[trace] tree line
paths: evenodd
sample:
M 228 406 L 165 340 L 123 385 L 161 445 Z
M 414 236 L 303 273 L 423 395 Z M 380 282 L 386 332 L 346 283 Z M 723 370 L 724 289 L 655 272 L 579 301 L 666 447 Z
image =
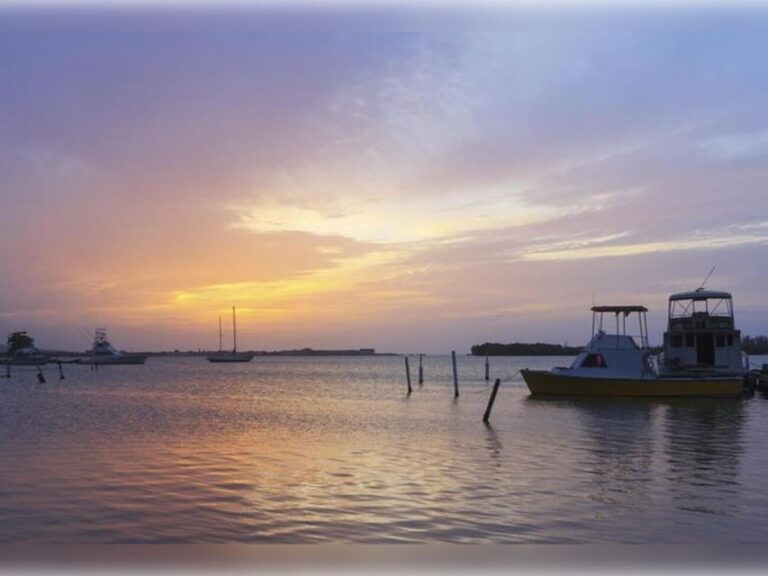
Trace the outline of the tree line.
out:
M 581 351 L 581 347 L 573 347 L 556 344 L 538 343 L 513 343 L 509 344 L 495 343 L 485 343 L 471 346 L 471 354 L 477 356 L 572 356 L 577 354 Z
M 761 355 L 768 354 L 768 336 L 743 336 L 741 342 L 743 351 L 751 355 Z

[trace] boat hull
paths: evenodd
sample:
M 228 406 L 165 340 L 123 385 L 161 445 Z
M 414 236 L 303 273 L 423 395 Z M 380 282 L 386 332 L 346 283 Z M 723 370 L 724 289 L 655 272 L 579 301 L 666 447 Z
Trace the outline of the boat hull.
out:
M 620 397 L 737 397 L 743 393 L 743 381 L 742 377 L 692 378 L 656 378 L 640 379 L 618 378 L 595 378 L 574 376 L 543 371 L 522 370 L 521 374 L 532 395 L 563 396 Z
M 84 364 L 101 365 L 141 365 L 145 363 L 148 356 L 143 354 L 122 354 L 118 356 L 92 357 L 85 357 L 80 360 L 80 363 Z
M 9 364 L 13 366 L 39 366 L 44 365 L 48 363 L 49 359 L 48 357 L 17 357 L 15 358 L 6 358 L 0 359 L 0 365 Z
M 229 352 L 222 352 L 224 353 L 211 354 L 206 357 L 209 362 L 216 363 L 243 363 L 251 361 L 255 354 L 242 352 L 235 353 Z

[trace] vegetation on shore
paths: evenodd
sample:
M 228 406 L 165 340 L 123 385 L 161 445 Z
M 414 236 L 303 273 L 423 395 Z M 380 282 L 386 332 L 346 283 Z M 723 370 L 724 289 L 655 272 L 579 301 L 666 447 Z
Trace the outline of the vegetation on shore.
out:
M 513 343 L 509 344 L 493 343 L 485 343 L 480 345 L 475 345 L 471 347 L 471 354 L 477 356 L 572 356 L 578 354 L 582 348 L 579 347 L 573 347 L 556 344 L 538 343 Z
M 748 354 L 753 355 L 768 355 L 768 336 L 742 336 L 742 350 Z

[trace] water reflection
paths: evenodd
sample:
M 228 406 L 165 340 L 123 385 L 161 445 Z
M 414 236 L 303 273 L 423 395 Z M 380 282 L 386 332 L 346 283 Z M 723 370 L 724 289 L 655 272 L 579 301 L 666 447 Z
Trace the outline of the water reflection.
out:
M 485 435 L 486 441 L 486 448 L 490 456 L 492 464 L 493 463 L 497 469 L 500 464 L 500 458 L 503 445 L 497 433 L 491 425 L 486 425 Z
M 587 399 L 571 401 L 583 433 L 580 446 L 583 450 L 582 465 L 586 467 L 591 480 L 588 486 L 588 497 L 596 503 L 630 509 L 640 506 L 650 497 L 650 484 L 654 481 L 653 462 L 657 442 L 654 433 L 654 424 L 657 405 L 646 400 L 622 399 Z M 596 516 L 609 512 L 603 508 L 597 508 Z
M 663 420 L 666 444 L 665 451 L 668 468 L 669 489 L 673 505 L 681 511 L 718 515 L 733 515 L 739 513 L 738 489 L 742 455 L 744 451 L 743 433 L 746 417 L 743 400 L 699 400 L 684 402 L 680 401 L 668 404 Z

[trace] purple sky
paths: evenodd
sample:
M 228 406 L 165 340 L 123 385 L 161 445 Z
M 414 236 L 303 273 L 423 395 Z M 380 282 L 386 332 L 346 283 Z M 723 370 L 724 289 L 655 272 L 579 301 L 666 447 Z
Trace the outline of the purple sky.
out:
M 652 341 L 659 342 L 669 293 L 696 288 L 715 264 L 709 287 L 734 292 L 738 326 L 747 334 L 768 333 L 765 262 L 768 243 L 768 65 L 768 10 L 756 8 L 528 8 L 521 6 L 410 10 L 335 6 L 316 11 L 299 5 L 282 8 L 241 7 L 219 12 L 209 7 L 117 10 L 0 8 L 0 271 L 0 334 L 27 328 L 42 347 L 84 348 L 95 325 L 106 325 L 115 344 L 127 350 L 216 347 L 218 315 L 239 306 L 241 348 L 373 346 L 381 350 L 443 352 L 486 341 L 545 341 L 581 344 L 589 337 L 591 303 L 648 305 Z

